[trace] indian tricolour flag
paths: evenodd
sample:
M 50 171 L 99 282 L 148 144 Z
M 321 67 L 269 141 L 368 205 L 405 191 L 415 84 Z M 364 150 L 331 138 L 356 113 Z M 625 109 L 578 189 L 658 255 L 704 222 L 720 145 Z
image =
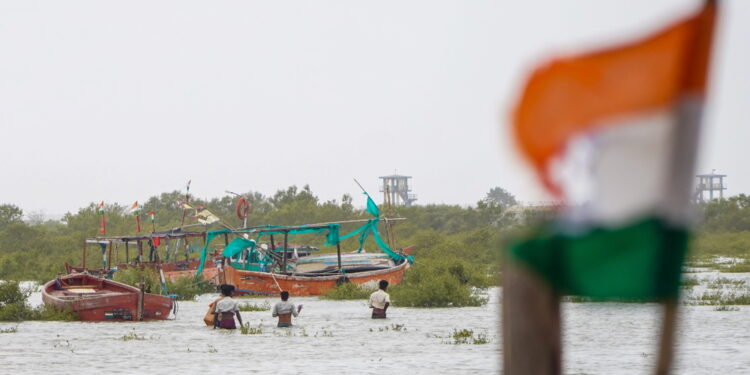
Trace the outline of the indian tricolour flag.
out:
M 618 47 L 555 60 L 538 68 L 529 78 L 515 113 L 513 130 L 521 152 L 530 162 L 546 189 L 567 204 L 556 221 L 511 247 L 512 256 L 540 275 L 560 293 L 606 298 L 662 299 L 675 297 L 679 290 L 680 272 L 687 246 L 694 164 L 701 115 L 706 89 L 706 78 L 715 12 L 714 2 L 709 2 L 699 12 L 644 39 Z M 582 201 L 573 201 L 575 195 L 587 197 Z
M 131 205 L 129 210 L 131 214 L 135 216 L 136 222 L 136 233 L 140 233 L 141 231 L 140 218 L 141 208 L 138 203 L 138 201 L 135 201 L 133 205 Z
M 97 205 L 96 210 L 97 208 L 97 214 L 101 216 L 100 219 L 100 223 L 99 234 L 106 234 L 106 224 L 105 209 L 105 205 L 104 201 L 101 201 L 101 203 Z

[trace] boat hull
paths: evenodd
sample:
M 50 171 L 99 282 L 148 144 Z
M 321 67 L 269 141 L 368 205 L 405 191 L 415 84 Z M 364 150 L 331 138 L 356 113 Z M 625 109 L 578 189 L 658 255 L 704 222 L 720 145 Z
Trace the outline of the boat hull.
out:
M 399 265 L 385 269 L 336 275 L 305 276 L 274 274 L 266 272 L 246 271 L 228 267 L 224 270 L 227 283 L 235 286 L 238 292 L 244 293 L 266 295 L 278 295 L 282 290 L 289 291 L 292 296 L 313 296 L 322 295 L 327 291 L 336 287 L 337 283 L 341 283 L 345 278 L 349 281 L 360 285 L 371 282 L 376 286 L 379 280 L 387 280 L 392 286 L 402 281 L 404 272 L 410 265 L 406 262 Z
M 45 304 L 53 306 L 59 309 L 66 309 L 75 312 L 80 321 L 139 321 L 139 307 L 141 296 L 140 290 L 129 285 L 85 274 L 70 274 L 48 282 L 42 288 L 42 299 Z M 162 320 L 167 319 L 174 305 L 174 301 L 168 297 L 146 293 L 142 293 L 143 303 L 142 320 Z

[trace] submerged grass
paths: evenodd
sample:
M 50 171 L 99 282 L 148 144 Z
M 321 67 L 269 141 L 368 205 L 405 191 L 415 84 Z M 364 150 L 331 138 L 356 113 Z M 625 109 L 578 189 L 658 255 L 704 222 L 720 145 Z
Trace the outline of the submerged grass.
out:
M 730 306 L 722 305 L 723 306 L 718 306 L 713 309 L 715 311 L 738 311 L 740 310 L 739 307 L 734 306 Z
M 256 328 L 257 327 L 252 327 L 251 328 L 250 323 L 244 323 L 240 328 L 240 333 L 243 334 L 252 334 L 250 335 L 262 334 L 261 324 Z
M 125 341 L 134 341 L 132 340 L 139 341 L 144 341 L 148 339 L 145 336 L 139 335 L 134 330 L 129 333 L 118 338 L 118 340 Z
M 238 304 L 238 309 L 241 311 L 267 311 L 271 309 L 271 305 L 266 301 L 265 300 L 263 304 L 258 304 L 244 303 Z
M 486 333 L 477 333 L 476 336 L 473 330 L 465 329 L 454 329 L 453 333 L 449 337 L 453 340 L 448 342 L 455 345 L 464 344 L 469 344 L 480 345 L 489 343 L 490 341 Z
M 740 288 L 746 285 L 746 280 L 735 280 L 723 277 L 719 277 L 707 283 L 706 287 L 710 289 L 721 289 L 725 287 L 736 288 Z
M 341 284 L 335 288 L 328 290 L 321 298 L 325 299 L 334 300 L 345 300 L 368 299 L 370 295 L 373 291 L 354 283 L 350 282 L 346 282 Z
M 734 292 L 711 291 L 707 291 L 702 294 L 688 300 L 686 304 L 692 305 L 715 306 L 749 305 L 750 305 L 750 294 L 733 291 Z

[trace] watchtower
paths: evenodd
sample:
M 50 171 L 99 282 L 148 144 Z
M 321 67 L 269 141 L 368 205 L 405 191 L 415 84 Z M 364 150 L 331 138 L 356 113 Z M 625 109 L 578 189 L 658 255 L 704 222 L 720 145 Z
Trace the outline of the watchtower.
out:
M 395 175 L 383 176 L 379 177 L 382 181 L 382 185 L 379 192 L 383 192 L 384 202 L 389 202 L 394 205 L 411 206 L 413 202 L 417 200 L 416 194 L 411 194 L 411 189 L 408 181 L 412 176 L 406 176 L 394 174 Z
M 704 193 L 708 192 L 708 200 L 713 200 L 715 196 L 714 192 L 717 192 L 719 199 L 723 199 L 723 191 L 727 188 L 724 183 L 724 179 L 728 175 L 715 174 L 713 170 L 710 174 L 700 174 L 696 176 L 698 180 L 696 188 L 696 195 L 697 201 L 702 202 L 706 201 Z

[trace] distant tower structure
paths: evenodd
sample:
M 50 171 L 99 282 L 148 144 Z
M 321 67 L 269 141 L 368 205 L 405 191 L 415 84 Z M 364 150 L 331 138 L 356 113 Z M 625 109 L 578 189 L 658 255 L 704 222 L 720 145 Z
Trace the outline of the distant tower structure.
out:
M 382 185 L 379 191 L 383 192 L 384 199 L 384 203 L 390 202 L 391 205 L 411 206 L 413 202 L 417 200 L 416 194 L 411 194 L 411 189 L 408 180 L 412 177 L 395 174 L 392 175 L 379 177 L 382 181 Z
M 714 200 L 716 191 L 719 199 L 723 199 L 723 191 L 727 188 L 724 183 L 724 179 L 728 175 L 716 174 L 714 169 L 710 174 L 700 174 L 696 176 L 698 180 L 696 188 L 696 195 L 697 201 L 702 202 L 709 200 Z M 708 199 L 706 199 L 705 193 L 708 193 Z

